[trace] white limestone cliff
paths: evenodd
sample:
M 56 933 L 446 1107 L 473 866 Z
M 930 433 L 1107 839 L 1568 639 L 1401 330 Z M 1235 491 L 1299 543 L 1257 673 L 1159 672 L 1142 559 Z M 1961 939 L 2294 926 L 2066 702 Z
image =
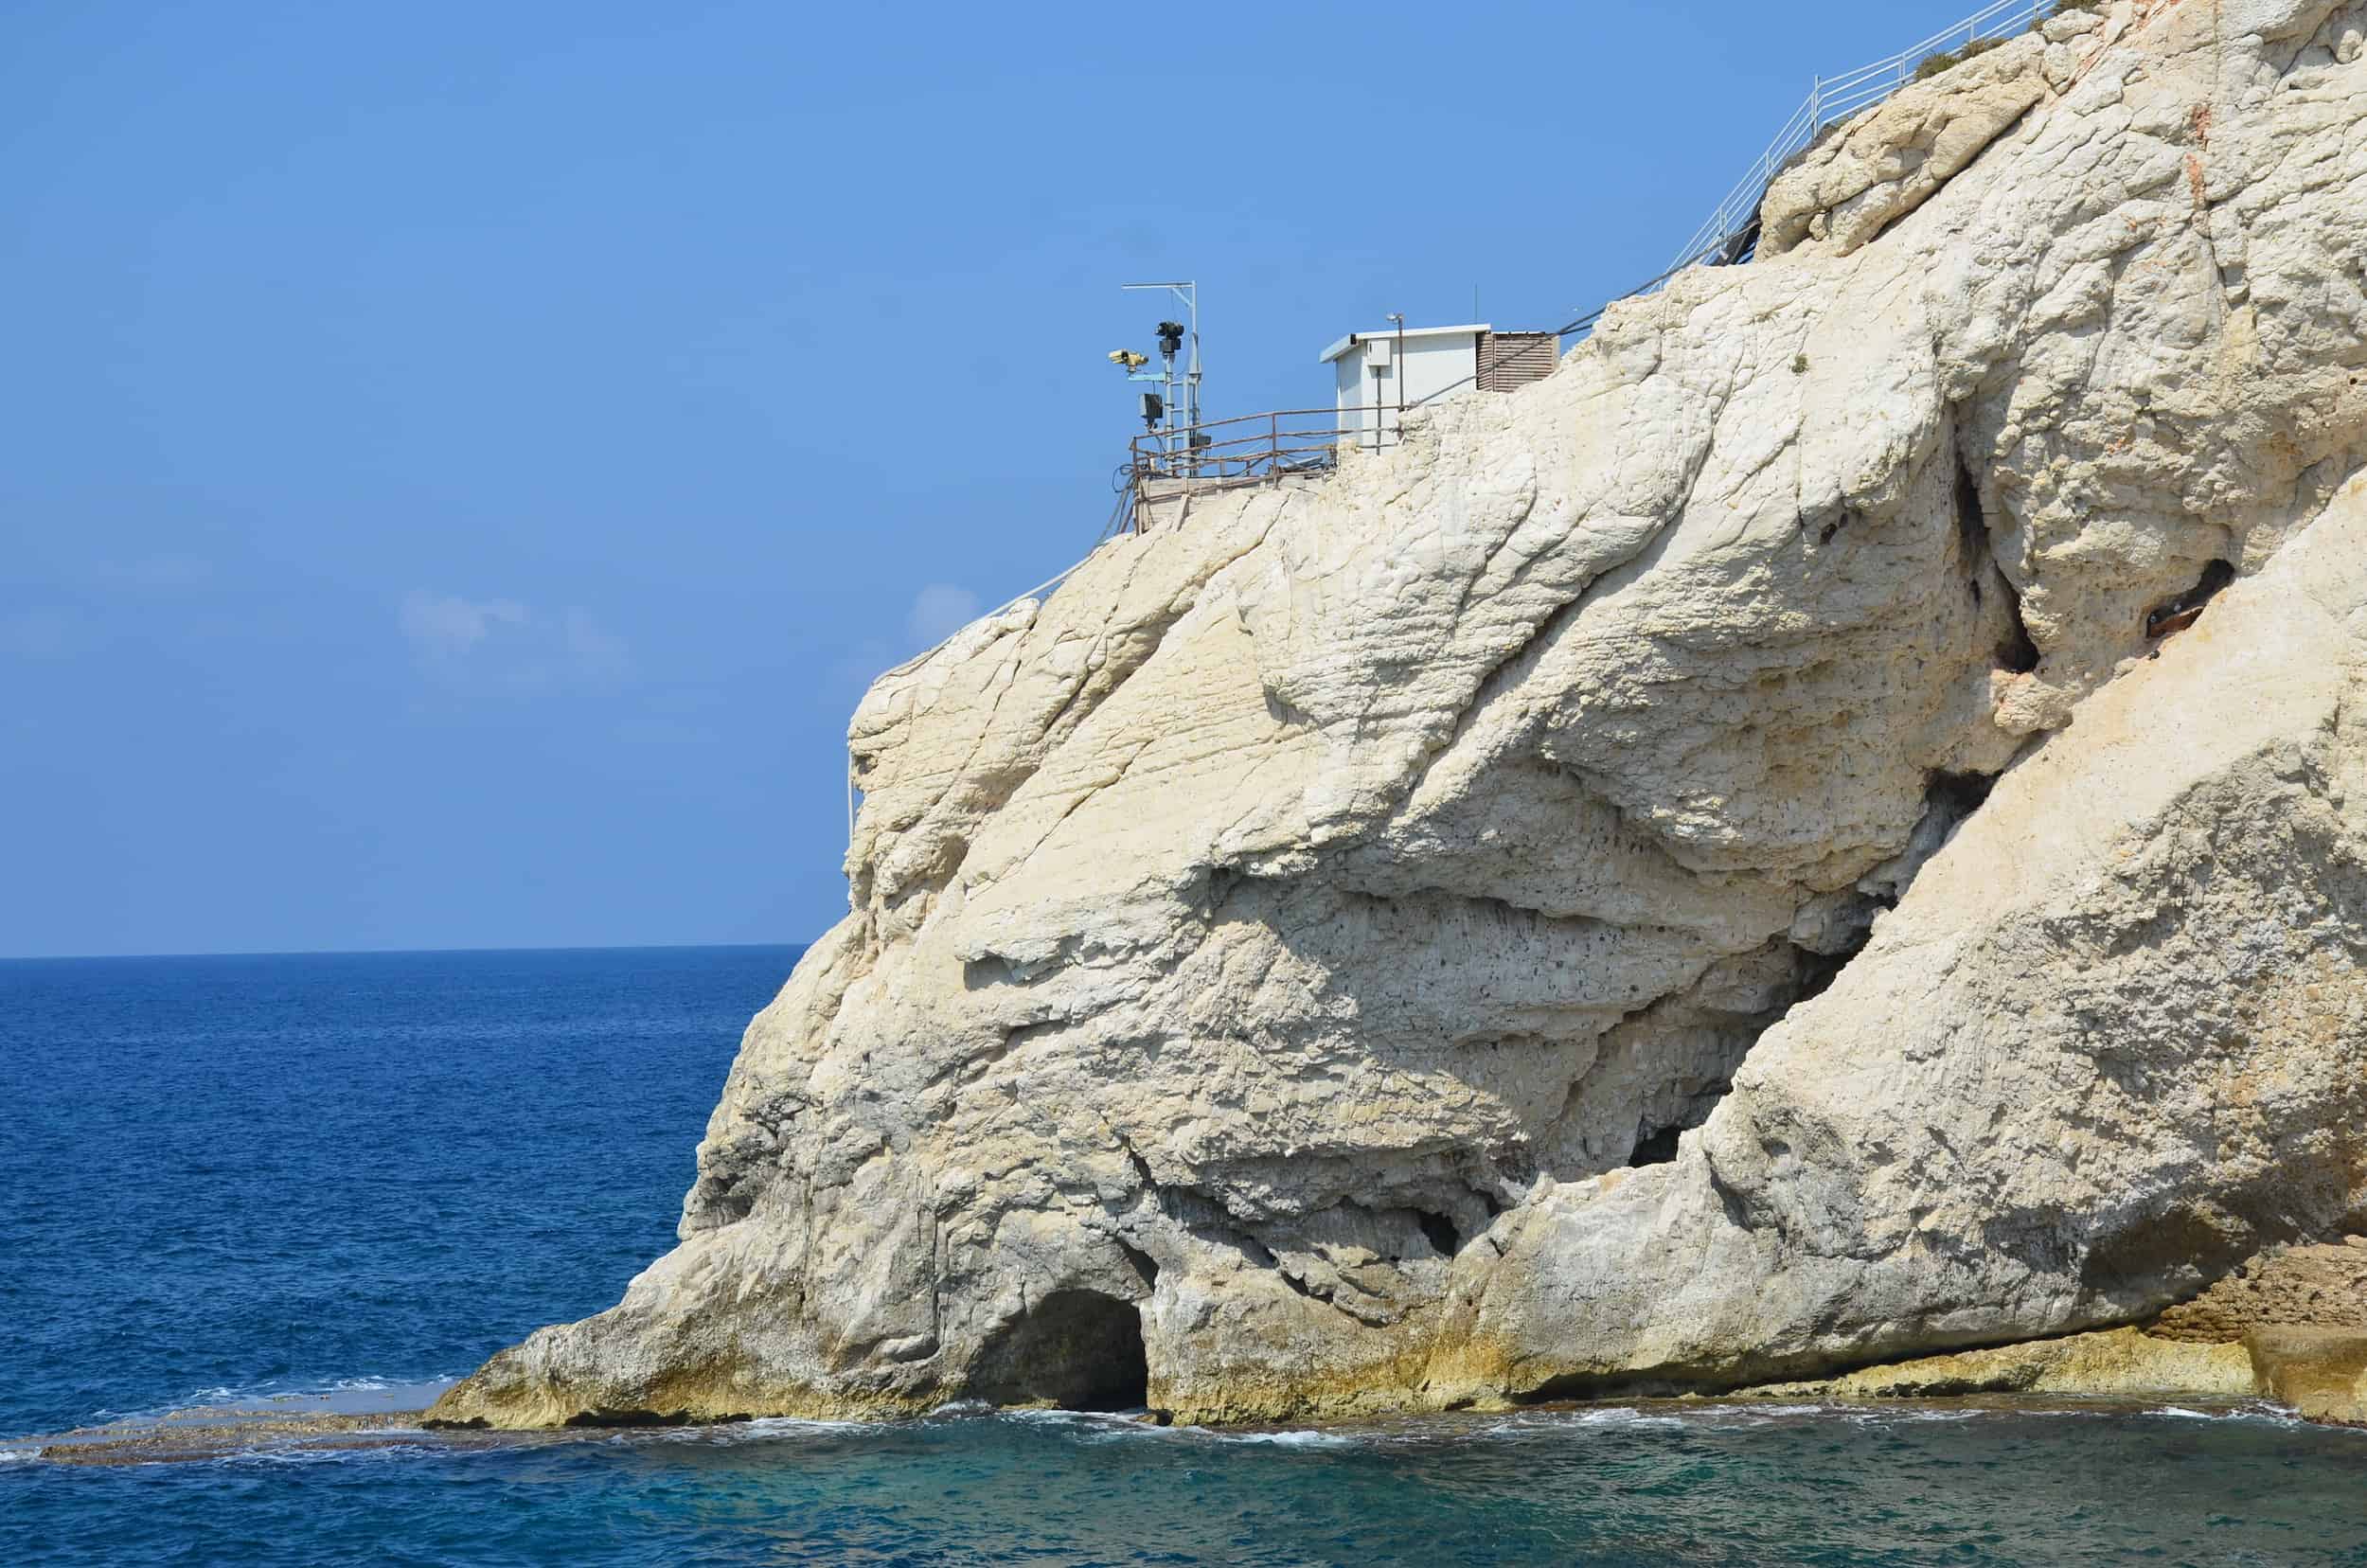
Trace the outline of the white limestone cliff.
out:
M 927 1408 L 952 1399 L 1159 1405 L 1201 1420 L 1448 1407 L 1633 1386 L 1726 1386 L 2145 1319 L 2265 1246 L 2367 1229 L 2367 5 L 2313 0 L 2118 0 L 1921 83 L 1818 145 L 1771 187 L 1755 262 L 1693 271 L 1616 309 L 1544 383 L 1440 405 L 1396 451 L 1347 454 L 1333 477 L 1202 494 L 1101 550 L 1053 596 L 978 623 L 867 695 L 849 734 L 863 807 L 847 859 L 856 904 L 751 1026 L 707 1132 L 676 1248 L 598 1317 L 541 1331 L 446 1396 L 437 1418 L 501 1424 Z

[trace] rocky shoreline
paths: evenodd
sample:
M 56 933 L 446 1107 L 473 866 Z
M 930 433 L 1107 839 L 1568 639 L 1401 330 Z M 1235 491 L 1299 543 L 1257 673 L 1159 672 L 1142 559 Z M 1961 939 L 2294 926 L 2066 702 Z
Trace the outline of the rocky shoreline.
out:
M 926 1412 L 951 1401 L 1169 1410 L 1190 1423 L 1353 1418 L 1690 1388 L 2070 1385 L 2171 1374 L 2274 1391 L 2332 1419 L 2357 1409 L 2350 1304 L 2245 1291 L 2265 1257 L 2367 1232 L 2367 6 L 2330 0 L 2121 0 L 2081 9 L 1903 91 L 1809 149 L 1768 191 L 1758 255 L 1619 303 L 1544 382 L 1435 405 L 1389 451 L 1344 453 L 1331 474 L 1192 492 L 1097 552 L 1052 595 L 987 618 L 873 686 L 852 722 L 851 908 L 751 1025 L 704 1139 L 674 1248 L 604 1313 L 534 1333 L 442 1398 L 435 1420 L 498 1427 Z
M 1502 1404 L 1491 1411 L 1583 1417 L 1596 1410 L 1639 1408 L 1680 1416 L 1696 1409 L 1776 1404 L 1795 1413 L 1807 1404 L 1836 1415 L 1872 1403 L 1934 1412 L 2074 1410 L 2144 1414 L 2170 1400 L 2198 1414 L 2244 1414 L 2273 1407 L 2313 1423 L 2367 1429 L 2367 1332 L 2295 1326 L 2251 1329 L 2239 1342 L 2181 1341 L 2130 1327 L 1899 1362 L 1823 1380 L 1748 1386 L 1717 1394 Z M 210 1462 L 238 1456 L 356 1452 L 390 1449 L 467 1449 L 583 1439 L 619 1430 L 605 1423 L 578 1423 L 558 1429 L 506 1431 L 436 1419 L 423 1409 L 362 1413 L 293 1413 L 267 1405 L 200 1407 L 60 1434 L 0 1439 L 0 1452 L 63 1466 L 96 1468 Z M 1164 1427 L 1176 1424 L 1171 1411 L 1121 1412 L 1121 1417 Z M 1369 1418 L 1337 1425 L 1351 1432 L 1373 1421 Z M 1265 1423 L 1233 1430 L 1272 1431 Z
M 1665 1400 L 1671 1409 L 1763 1401 L 1846 1408 L 1866 1403 L 1913 1403 L 1938 1410 L 2086 1407 L 2145 1409 L 2165 1399 L 2230 1411 L 2272 1404 L 2310 1422 L 2367 1428 L 2367 1236 L 2343 1244 L 2275 1249 L 2148 1324 L 1899 1361 L 1821 1379 L 1758 1384 Z M 336 1410 L 317 1397 L 194 1407 L 55 1434 L 0 1440 L 0 1452 L 34 1452 L 45 1463 L 96 1467 L 209 1461 L 240 1454 L 346 1452 L 420 1445 L 475 1447 L 528 1439 L 555 1440 L 635 1423 L 578 1420 L 542 1434 L 502 1431 L 437 1417 L 431 1409 Z M 1582 1413 L 1598 1404 L 1501 1401 L 1486 1409 Z M 1145 1409 L 1132 1417 L 1168 1426 L 1174 1412 Z

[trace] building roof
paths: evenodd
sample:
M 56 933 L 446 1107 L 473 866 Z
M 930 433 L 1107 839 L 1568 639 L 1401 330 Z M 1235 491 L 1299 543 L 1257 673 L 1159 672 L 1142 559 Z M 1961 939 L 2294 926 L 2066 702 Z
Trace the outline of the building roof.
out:
M 1478 334 L 1493 330 L 1489 324 L 1479 323 L 1450 326 L 1397 329 L 1393 328 L 1373 331 L 1347 334 L 1326 347 L 1319 356 L 1319 363 L 1331 363 L 1362 342 L 1381 339 L 1396 340 L 1400 338 L 1412 340 L 1443 336 Z

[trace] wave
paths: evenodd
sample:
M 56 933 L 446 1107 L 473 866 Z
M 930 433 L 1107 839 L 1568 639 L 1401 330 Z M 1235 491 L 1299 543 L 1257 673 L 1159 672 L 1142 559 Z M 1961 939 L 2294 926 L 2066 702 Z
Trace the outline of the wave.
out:
M 397 1442 L 374 1442 L 364 1446 L 299 1445 L 242 1449 L 208 1457 L 203 1462 L 222 1467 L 269 1466 L 274 1467 L 415 1462 L 442 1457 L 440 1450 L 431 1445 Z M 376 1436 L 399 1436 L 402 1434 L 380 1434 Z
M 1131 1413 L 1077 1411 L 1063 1409 L 1001 1409 L 976 1401 L 958 1401 L 932 1413 L 932 1418 L 982 1419 L 1057 1429 L 1087 1440 L 1107 1440 L 1132 1437 L 1164 1441 L 1189 1440 L 1290 1448 L 1345 1448 L 1377 1439 L 1378 1434 L 1312 1430 L 1222 1430 L 1189 1424 L 1163 1425 Z
M 1559 1427 L 1645 1429 L 1681 1427 L 1719 1412 L 1705 1410 L 1683 1415 L 1645 1411 L 1633 1407 L 1611 1406 L 1517 1417 L 1505 1424 L 1507 1429 L 1548 1430 Z
M 2290 1409 L 2263 1401 L 2253 1400 L 2209 1410 L 2200 1410 L 2176 1405 L 2165 1405 L 2144 1411 L 2140 1414 L 2162 1418 L 2251 1422 L 2289 1429 L 2310 1429 L 2318 1431 L 2354 1431 L 2358 1429 L 2333 1427 L 2308 1421 Z
M 1002 1423 L 1061 1434 L 1075 1440 L 1095 1444 L 1132 1439 L 1311 1451 L 1473 1441 L 1533 1441 L 1616 1433 L 1768 1427 L 1786 1422 L 1835 1421 L 1860 1428 L 1959 1423 L 2014 1417 L 2204 1419 L 2257 1422 L 2297 1428 L 2310 1425 L 2290 1412 L 2260 1400 L 2215 1408 L 2107 1402 L 2054 1405 L 2012 1402 L 1968 1406 L 1942 1401 L 1756 1403 L 1753 1402 L 1586 1407 L 1479 1415 L 1414 1416 L 1329 1429 L 1235 1430 L 1186 1424 L 1161 1426 L 1131 1414 L 1048 1409 L 1009 1409 L 964 1399 L 933 1410 L 927 1420 Z M 774 1417 L 726 1427 L 678 1429 L 664 1434 L 679 1440 L 735 1441 L 882 1433 L 899 1423 Z
M 1185 1434 L 1204 1436 L 1224 1442 L 1293 1448 L 1334 1448 L 1357 1446 L 1361 1439 L 1358 1435 L 1311 1430 L 1239 1433 L 1217 1433 L 1201 1427 L 1177 1429 Z
M 890 1424 L 873 1420 L 768 1417 L 729 1423 L 664 1428 L 627 1429 L 613 1434 L 611 1440 L 703 1444 L 717 1446 L 783 1441 L 800 1438 L 874 1434 L 888 1430 Z

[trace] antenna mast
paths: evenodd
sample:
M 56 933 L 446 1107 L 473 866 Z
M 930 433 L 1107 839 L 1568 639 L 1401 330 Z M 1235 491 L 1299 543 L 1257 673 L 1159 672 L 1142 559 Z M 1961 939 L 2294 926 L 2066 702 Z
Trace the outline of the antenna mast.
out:
M 1201 422 L 1200 392 L 1201 378 L 1196 280 L 1121 284 L 1125 291 L 1165 291 L 1174 295 L 1185 308 L 1184 323 L 1161 323 L 1165 417 L 1160 432 L 1162 447 L 1170 456 L 1188 450 L 1192 431 Z M 1184 368 L 1179 375 L 1176 355 L 1185 348 L 1185 338 L 1189 343 Z M 1180 382 L 1183 396 L 1176 396 Z

